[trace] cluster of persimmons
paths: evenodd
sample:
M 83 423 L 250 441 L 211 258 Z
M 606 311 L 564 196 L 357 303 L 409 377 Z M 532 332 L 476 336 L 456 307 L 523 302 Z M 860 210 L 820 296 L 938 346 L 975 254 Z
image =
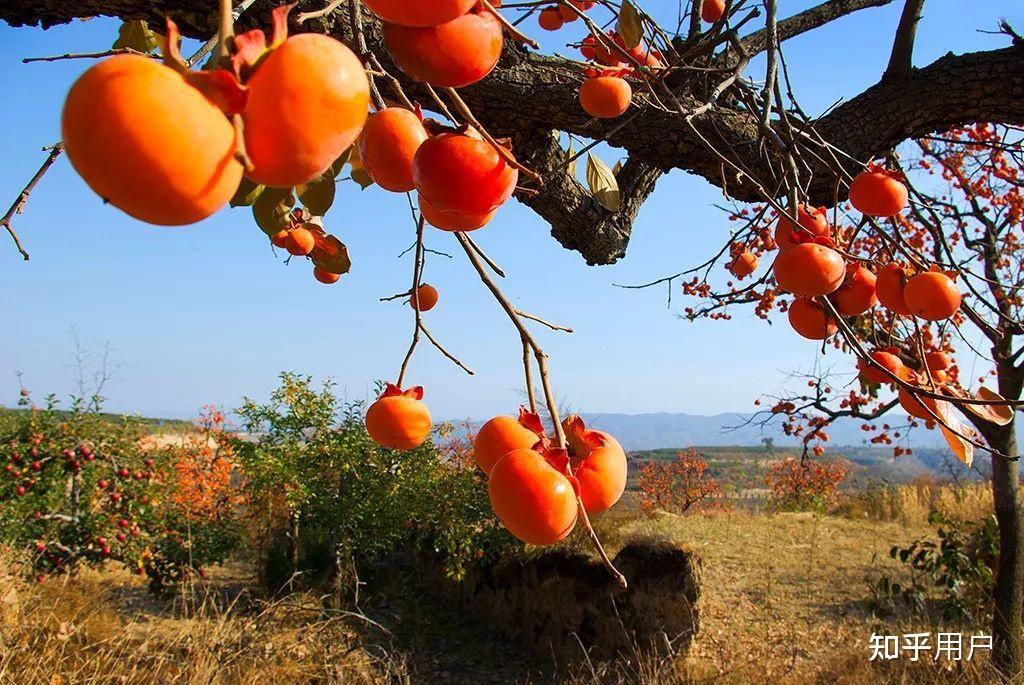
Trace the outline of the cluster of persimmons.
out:
M 574 529 L 581 505 L 588 516 L 604 511 L 621 499 L 626 484 L 627 462 L 624 450 L 614 437 L 604 432 L 587 428 L 580 416 L 572 415 L 562 421 L 561 428 L 566 438 L 566 449 L 557 449 L 555 441 L 545 435 L 543 424 L 537 414 L 521 407 L 519 417 L 497 416 L 483 424 L 473 441 L 473 457 L 480 470 L 488 476 L 488 493 L 493 510 L 509 532 L 530 545 L 550 545 L 563 539 Z M 418 386 L 404 390 L 388 383 L 380 398 L 366 411 L 366 426 L 369 434 L 379 444 L 390 449 L 409 450 L 419 446 L 427 439 L 432 427 L 429 411 L 422 401 L 423 389 Z

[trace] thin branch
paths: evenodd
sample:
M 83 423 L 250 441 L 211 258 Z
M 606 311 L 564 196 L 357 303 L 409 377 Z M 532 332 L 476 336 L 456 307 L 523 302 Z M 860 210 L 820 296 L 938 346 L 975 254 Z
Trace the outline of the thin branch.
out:
M 63 143 L 58 142 L 50 148 L 48 156 L 40 167 L 9 208 L 0 222 L 10 235 L 17 249 L 26 262 L 31 258 L 25 249 L 11 224 L 14 216 L 21 213 L 26 205 L 30 195 L 45 174 L 64 150 Z

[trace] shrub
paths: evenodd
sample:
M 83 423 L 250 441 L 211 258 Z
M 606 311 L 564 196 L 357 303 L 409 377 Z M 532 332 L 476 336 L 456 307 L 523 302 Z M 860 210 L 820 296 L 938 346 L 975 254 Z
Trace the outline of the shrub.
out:
M 450 459 L 430 441 L 408 452 L 385 449 L 373 442 L 364 428 L 361 403 L 341 404 L 334 396 L 331 382 L 315 388 L 310 377 L 283 372 L 280 385 L 264 405 L 247 399 L 239 411 L 246 437 L 236 439 L 232 445 L 244 470 L 253 517 L 266 524 L 261 547 L 267 583 L 278 588 L 303 570 L 329 570 L 340 579 L 361 563 L 373 561 L 409 546 L 425 546 L 441 556 L 449 575 L 460 576 L 474 560 L 512 545 L 490 510 L 484 476 L 460 459 Z
M 693 508 L 714 508 L 725 506 L 721 485 L 708 473 L 708 463 L 699 457 L 694 447 L 677 454 L 673 461 L 650 461 L 641 465 L 637 484 L 640 491 L 640 507 L 648 516 L 657 510 L 682 514 Z
M 844 464 L 829 462 L 819 462 L 808 459 L 800 460 L 788 458 L 772 465 L 765 477 L 765 483 L 770 489 L 769 503 L 773 508 L 789 511 L 804 511 L 814 509 L 823 509 L 834 501 L 839 485 L 845 480 L 848 470 Z

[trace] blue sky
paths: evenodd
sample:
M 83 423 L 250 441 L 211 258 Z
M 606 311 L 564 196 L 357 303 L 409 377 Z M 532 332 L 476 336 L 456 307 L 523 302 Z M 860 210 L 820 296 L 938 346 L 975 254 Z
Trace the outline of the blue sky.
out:
M 15 225 L 33 258 L 26 263 L 0 234 L 0 297 L 5 311 L 0 358 L 0 405 L 16 401 L 18 371 L 35 394 L 71 392 L 75 387 L 73 328 L 85 349 L 96 349 L 109 341 L 117 370 L 106 391 L 109 410 L 188 418 L 205 402 L 235 407 L 243 395 L 265 398 L 283 369 L 335 378 L 346 397 L 361 400 L 371 394 L 374 381 L 395 376 L 411 334 L 411 310 L 398 302 L 380 303 L 377 298 L 407 289 L 412 258 L 396 258 L 414 239 L 405 197 L 343 183 L 325 225 L 348 245 L 355 265 L 334 287 L 316 283 L 306 262 L 284 265 L 244 209 L 226 210 L 191 228 L 155 228 L 140 223 L 101 203 L 62 158 L 43 181 Z M 557 395 L 578 410 L 597 412 L 683 411 L 704 414 L 749 409 L 757 394 L 778 392 L 788 372 L 813 366 L 819 347 L 792 334 L 785 322 L 771 327 L 738 309 L 734 321 L 686 323 L 665 307 L 666 289 L 622 290 L 612 284 L 644 282 L 700 263 L 728 238 L 728 221 L 713 205 L 722 194 L 700 179 L 676 171 L 663 179 L 637 220 L 627 257 L 611 267 L 587 267 L 577 254 L 560 248 L 541 219 L 513 200 L 475 238 L 509 273 L 503 287 L 519 308 L 575 328 L 573 336 L 536 330 L 550 358 Z M 440 289 L 440 304 L 425 316 L 430 330 L 477 372 L 470 378 L 424 343 L 413 360 L 409 380 L 424 387 L 435 417 L 482 417 L 512 410 L 522 399 L 519 337 L 464 260 L 431 256 L 423 279 Z M 70 84 L 89 64 L 82 60 L 24 65 L 21 57 L 106 49 L 116 36 L 117 21 L 100 19 L 42 31 L 0 25 L 0 80 L 9 104 L 0 110 L 0 200 L 6 207 L 45 157 L 39 148 L 58 140 L 60 107 Z M 875 82 L 884 69 L 901 2 L 864 11 L 784 45 L 799 100 L 808 111 L 817 112 Z M 915 61 L 923 66 L 945 53 L 1003 47 L 1006 39 L 977 32 L 994 29 L 999 16 L 1024 26 L 1024 10 L 1018 0 L 967 3 L 932 0 L 920 28 Z M 432 231 L 427 246 L 459 256 L 453 236 Z M 580 38 L 578 24 L 545 39 L 547 44 Z M 790 15 L 814 3 L 780 2 L 780 13 Z M 674 15 L 676 2 L 655 0 L 646 4 Z M 606 149 L 600 154 L 612 164 L 618 151 Z M 685 299 L 677 292 L 672 307 L 678 312 Z M 756 76 L 764 67 L 754 63 L 749 74 Z

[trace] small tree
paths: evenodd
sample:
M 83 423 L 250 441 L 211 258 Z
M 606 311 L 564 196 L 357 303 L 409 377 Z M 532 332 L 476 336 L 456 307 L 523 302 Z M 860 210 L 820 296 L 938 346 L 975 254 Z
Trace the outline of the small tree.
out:
M 771 491 L 770 503 L 773 507 L 784 510 L 795 511 L 823 508 L 834 501 L 839 485 L 845 480 L 848 470 L 843 464 L 822 462 L 805 459 L 787 458 L 772 465 L 765 477 L 765 483 Z
M 709 509 L 724 506 L 722 487 L 708 471 L 708 463 L 699 456 L 694 447 L 678 453 L 673 461 L 649 461 L 641 465 L 637 486 L 640 491 L 640 505 L 643 511 L 649 515 L 658 510 L 682 514 L 693 508 Z

